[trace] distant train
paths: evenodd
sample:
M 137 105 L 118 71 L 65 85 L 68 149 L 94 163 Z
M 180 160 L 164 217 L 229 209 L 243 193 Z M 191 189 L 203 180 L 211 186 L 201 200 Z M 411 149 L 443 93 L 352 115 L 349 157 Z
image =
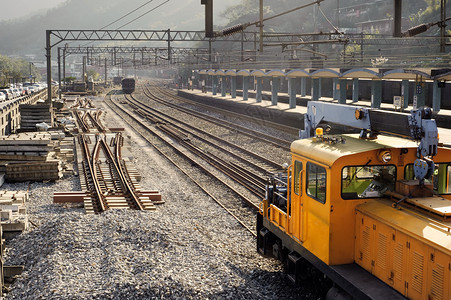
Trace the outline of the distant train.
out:
M 124 78 L 122 81 L 122 89 L 124 93 L 129 94 L 133 93 L 135 90 L 135 79 L 131 78 Z

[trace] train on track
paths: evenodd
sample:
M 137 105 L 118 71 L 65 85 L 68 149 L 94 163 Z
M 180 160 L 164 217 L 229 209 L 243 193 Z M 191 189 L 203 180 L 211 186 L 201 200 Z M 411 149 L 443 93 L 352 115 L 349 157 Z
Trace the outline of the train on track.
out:
M 257 250 L 261 255 L 278 258 L 285 263 L 288 278 L 296 284 L 304 281 L 311 274 L 319 270 L 322 277 L 328 278 L 326 299 L 451 299 L 451 149 L 440 147 L 436 124 L 428 110 L 416 110 L 408 114 L 384 112 L 364 108 L 311 101 L 304 119 L 305 129 L 300 133 L 301 139 L 294 141 L 291 146 L 292 163 L 286 171 L 272 174 L 268 181 L 267 190 L 257 215 Z M 319 124 L 323 121 L 342 124 L 361 129 L 360 134 L 326 135 Z M 382 131 L 398 135 L 381 135 Z
M 130 94 L 134 92 L 135 90 L 135 79 L 133 78 L 125 78 L 123 79 L 122 80 L 122 89 L 125 94 Z

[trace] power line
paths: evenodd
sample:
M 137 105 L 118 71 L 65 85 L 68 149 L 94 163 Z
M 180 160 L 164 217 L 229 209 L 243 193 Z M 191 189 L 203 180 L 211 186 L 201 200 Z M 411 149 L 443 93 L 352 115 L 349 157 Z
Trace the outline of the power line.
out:
M 138 7 L 114 21 L 102 27 L 100 30 L 102 30 L 119 21 L 125 18 L 143 7 L 154 1 L 155 0 L 150 0 Z M 144 15 L 151 12 L 152 11 L 169 1 L 170 0 L 167 0 L 167 1 L 154 8 L 142 15 L 138 17 L 126 24 L 118 28 L 119 29 L 133 22 Z M 92 41 L 81 46 L 84 47 L 93 43 Z
M 101 28 L 100 30 L 104 29 L 109 26 L 115 23 L 116 23 L 121 20 L 133 13 L 141 8 L 154 1 L 155 0 L 152 0 L 148 1 L 137 8 L 133 10 L 116 20 Z
M 320 6 L 318 6 L 318 8 L 321 13 L 325 19 L 333 29 L 337 32 L 339 32 L 339 30 L 326 16 Z
M 144 16 L 160 7 L 165 4 L 169 2 L 171 0 L 166 0 L 166 1 L 153 8 L 141 15 L 127 23 L 116 29 L 117 30 L 118 30 L 132 23 L 133 22 L 134 22 Z

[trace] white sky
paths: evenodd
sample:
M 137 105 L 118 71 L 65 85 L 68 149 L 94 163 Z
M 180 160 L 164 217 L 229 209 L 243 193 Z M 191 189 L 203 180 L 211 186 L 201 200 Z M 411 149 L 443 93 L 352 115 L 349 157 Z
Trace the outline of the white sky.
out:
M 0 4 L 2 1 L 1 8 L 2 14 L 0 14 L 0 20 L 14 19 L 27 16 L 34 13 L 44 11 L 50 8 L 55 7 L 62 3 L 66 2 L 68 0 L 0 0 Z
M 20 18 L 23 17 L 27 17 L 35 13 L 44 12 L 49 9 L 57 6 L 69 0 L 0 0 L 0 10 L 5 13 L 0 14 L 0 21 Z M 240 2 L 240 0 L 228 0 L 227 2 L 222 2 L 222 7 L 226 3 L 229 5 L 233 5 Z M 130 5 L 134 8 L 145 2 L 142 0 L 140 1 L 132 0 L 132 2 L 136 2 L 136 5 Z M 219 3 L 217 2 L 215 12 L 216 18 L 217 16 Z M 200 8 L 205 9 L 201 5 L 200 0 L 197 0 Z M 124 8 L 124 13 L 128 12 L 128 10 Z M 176 0 L 179 1 L 184 1 L 182 0 Z

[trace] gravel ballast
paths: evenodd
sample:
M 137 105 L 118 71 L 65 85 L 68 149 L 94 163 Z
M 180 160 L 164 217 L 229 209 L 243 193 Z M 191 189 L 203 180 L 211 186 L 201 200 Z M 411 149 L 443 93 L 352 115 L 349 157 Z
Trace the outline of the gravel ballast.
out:
M 26 204 L 31 224 L 30 229 L 7 243 L 4 265 L 24 265 L 24 271 L 11 287 L 5 299 L 300 299 L 318 299 L 309 289 L 290 285 L 285 277 L 283 267 L 278 261 L 261 257 L 256 251 L 256 239 L 213 201 L 135 134 L 108 110 L 106 124 L 115 127 L 125 127 L 128 142 L 138 170 L 142 176 L 141 186 L 145 189 L 155 189 L 160 191 L 166 204 L 158 205 L 156 211 L 110 210 L 98 215 L 86 215 L 82 207 L 68 207 L 51 203 L 53 191 L 64 191 L 79 190 L 77 177 L 66 178 L 54 183 L 4 184 L 5 189 L 30 191 L 30 201 Z

